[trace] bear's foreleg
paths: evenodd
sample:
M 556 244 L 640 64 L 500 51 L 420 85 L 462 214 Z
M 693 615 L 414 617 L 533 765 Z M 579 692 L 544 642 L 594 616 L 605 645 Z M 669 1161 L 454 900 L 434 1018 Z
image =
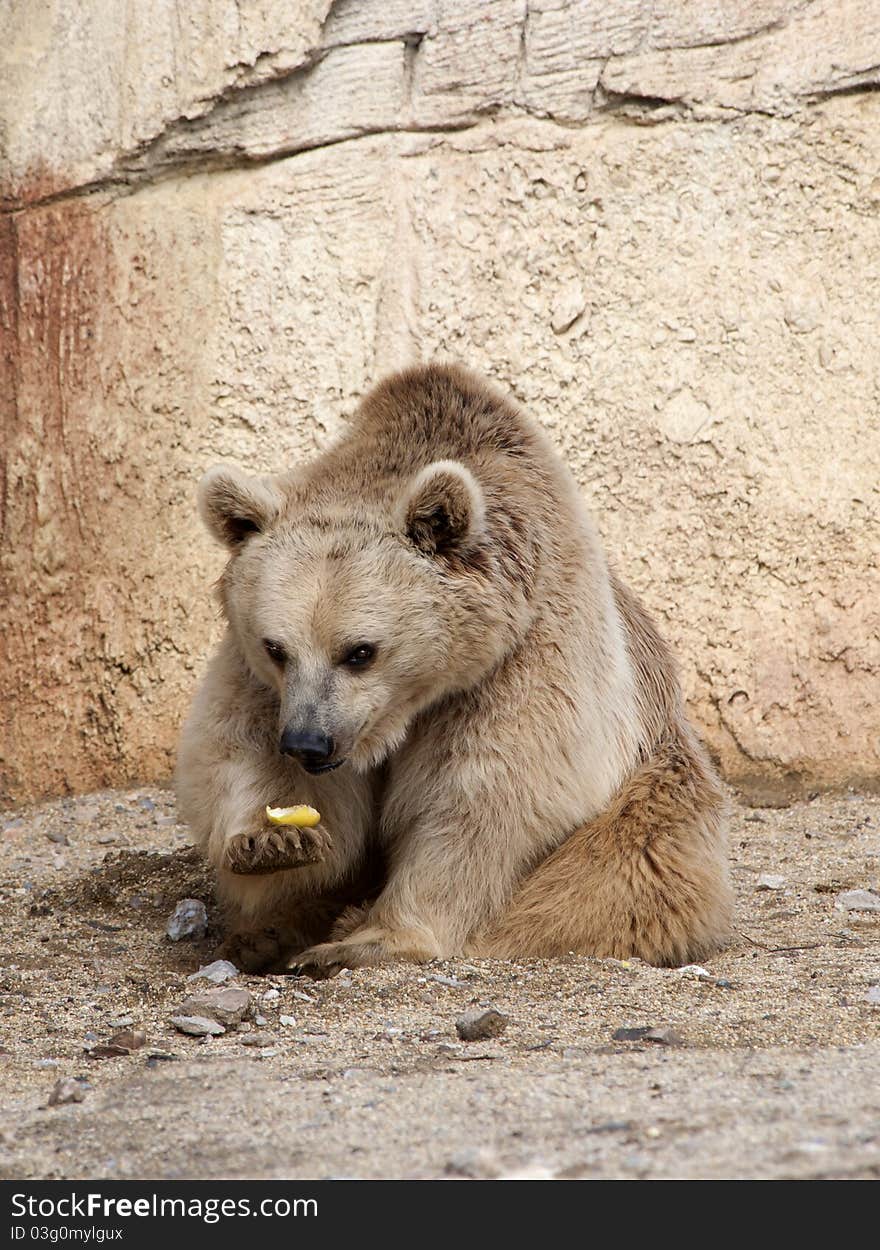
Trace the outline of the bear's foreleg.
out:
M 469 816 L 454 806 L 424 810 L 397 841 L 384 890 L 340 939 L 304 951 L 294 962 L 302 971 L 318 976 L 332 974 L 333 970 L 404 960 L 418 962 L 464 954 L 471 934 L 484 929 L 509 901 L 538 849 L 546 853 L 561 839 L 551 831 L 531 822 L 534 805 L 525 803 L 507 787 L 505 791 L 485 796 L 483 805 Z M 424 792 L 417 787 L 405 786 L 414 796 Z

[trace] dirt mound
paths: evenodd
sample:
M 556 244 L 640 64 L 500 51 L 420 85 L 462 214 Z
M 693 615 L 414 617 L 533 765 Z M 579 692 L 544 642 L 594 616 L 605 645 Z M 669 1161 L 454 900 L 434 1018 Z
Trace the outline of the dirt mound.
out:
M 187 897 L 201 899 L 209 909 L 214 903 L 214 892 L 210 874 L 201 855 L 193 848 L 169 852 L 120 850 L 108 852 L 100 864 L 62 884 L 42 891 L 33 907 L 50 906 L 66 909 L 102 910 L 107 912 L 128 911 L 170 911 L 178 900 Z

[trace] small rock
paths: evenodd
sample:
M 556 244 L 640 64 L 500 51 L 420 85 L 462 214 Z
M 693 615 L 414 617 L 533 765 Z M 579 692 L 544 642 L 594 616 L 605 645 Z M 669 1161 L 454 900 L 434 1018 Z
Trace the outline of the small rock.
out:
M 271 1035 L 259 1032 L 252 1032 L 238 1038 L 241 1045 L 260 1048 L 274 1046 L 276 1039 Z
M 203 1017 L 178 1015 L 171 1017 L 171 1022 L 178 1031 L 196 1037 L 217 1036 L 225 1033 L 225 1027 L 215 1020 Z
M 259 1027 L 265 1026 L 268 1022 L 266 1017 L 259 1013 L 254 1016 L 254 1023 Z
M 670 1027 L 663 1027 L 659 1028 L 652 1028 L 647 1031 L 645 1035 L 645 1040 L 661 1045 L 672 1046 L 681 1046 L 685 1045 L 685 1041 L 683 1037 Z
M 456 1057 L 460 1055 L 462 1051 L 462 1047 L 457 1043 L 441 1042 L 436 1049 L 436 1053 L 442 1055 L 447 1055 Z
M 146 1034 L 142 1031 L 127 1028 L 113 1035 L 110 1040 L 109 1045 L 125 1049 L 129 1053 L 134 1050 L 139 1049 L 146 1043 Z
M 53 1087 L 48 1100 L 48 1106 L 57 1106 L 82 1102 L 88 1089 L 86 1083 L 72 1078 L 60 1078 Z
M 478 1041 L 499 1036 L 506 1028 L 510 1018 L 491 1007 L 490 1009 L 478 1009 L 467 1012 L 456 1020 L 456 1030 L 460 1038 L 464 1041 Z
M 866 1001 L 872 1004 L 880 1005 L 880 985 L 876 985 L 868 989 L 865 996 Z
M 35 1065 L 38 1069 L 52 1069 L 60 1066 L 60 1060 L 47 1058 L 38 1060 Z
M 755 891 L 780 891 L 785 889 L 787 883 L 786 878 L 780 875 L 770 874 L 763 874 L 758 877 L 755 887 Z
M 275 988 L 271 988 L 262 995 L 262 1002 L 274 1002 L 280 998 L 280 992 Z
M 448 1161 L 445 1166 L 446 1175 L 464 1177 L 470 1179 L 493 1179 L 498 1177 L 502 1170 L 500 1162 L 495 1154 L 486 1147 L 472 1147 L 456 1152 Z
M 676 1046 L 684 1045 L 684 1039 L 670 1027 L 659 1027 L 644 1026 L 632 1028 L 619 1028 L 612 1033 L 612 1039 L 616 1041 L 646 1041 L 661 1045 Z
M 613 1031 L 612 1036 L 612 1040 L 619 1041 L 642 1041 L 649 1030 L 648 1026 L 631 1028 L 619 1028 Z
M 50 842 L 64 846 L 70 846 L 70 843 L 65 832 L 47 831 L 45 835 Z
M 317 998 L 306 993 L 294 989 L 291 993 L 294 998 L 313 1004 L 318 1002 Z
M 678 971 L 682 977 L 690 979 L 695 979 L 702 982 L 709 982 L 714 984 L 716 979 L 708 970 L 699 965 L 692 964 L 680 967 Z
M 111 1019 L 108 1023 L 111 1028 L 116 1030 L 128 1028 L 134 1024 L 134 1018 L 131 1016 L 125 1015 Z
M 154 1068 L 163 1062 L 176 1061 L 179 1057 L 177 1054 L 159 1049 L 152 1049 L 147 1052 L 146 1065 L 149 1068 Z
M 166 935 L 174 942 L 186 939 L 198 940 L 204 937 L 207 927 L 207 915 L 204 903 L 194 899 L 183 899 L 178 902 L 166 926 Z
M 216 985 L 220 985 L 238 976 L 239 970 L 229 961 L 223 959 L 214 961 L 210 964 L 202 967 L 195 973 L 190 975 L 187 980 L 191 982 L 197 980 L 206 980 Z
M 297 1023 L 296 1018 L 289 1015 L 281 1014 L 279 1017 L 280 1024 L 286 1027 L 295 1027 Z
M 225 1026 L 235 1026 L 247 1015 L 252 1014 L 253 998 L 249 991 L 231 986 L 206 991 L 190 996 L 181 1004 L 177 1014 L 183 1017 L 205 1018 L 214 1020 Z
M 87 1058 L 91 1059 L 100 1060 L 127 1056 L 131 1053 L 129 1049 L 125 1047 L 109 1043 L 100 1043 L 86 1048 L 84 1052 Z
M 467 983 L 454 977 L 449 977 L 439 974 L 430 974 L 426 979 L 448 987 L 455 988 L 467 988 Z
M 835 907 L 839 910 L 865 912 L 880 912 L 880 895 L 868 890 L 858 889 L 840 893 L 835 900 Z

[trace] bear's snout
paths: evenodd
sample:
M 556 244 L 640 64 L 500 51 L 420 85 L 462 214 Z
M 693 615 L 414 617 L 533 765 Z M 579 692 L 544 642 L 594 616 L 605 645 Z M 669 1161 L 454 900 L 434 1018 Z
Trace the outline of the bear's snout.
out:
M 295 757 L 310 772 L 320 772 L 336 766 L 343 761 L 331 762 L 335 747 L 334 738 L 321 732 L 310 730 L 303 730 L 287 726 L 282 734 L 279 746 L 281 754 Z

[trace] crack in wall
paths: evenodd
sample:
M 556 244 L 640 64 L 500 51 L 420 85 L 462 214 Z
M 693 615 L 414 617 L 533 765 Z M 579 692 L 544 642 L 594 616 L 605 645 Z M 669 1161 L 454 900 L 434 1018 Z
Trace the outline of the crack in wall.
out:
M 527 116 L 570 129 L 594 125 L 610 112 L 636 124 L 658 124 L 671 121 L 722 122 L 750 116 L 790 116 L 833 97 L 880 90 L 880 64 L 853 70 L 845 82 L 804 90 L 777 104 L 735 103 L 691 99 L 684 90 L 643 92 L 636 89 L 617 89 L 607 82 L 610 66 L 625 66 L 634 53 L 606 55 L 583 117 L 570 117 L 548 103 L 528 99 L 530 4 L 525 5 L 512 83 L 487 100 L 469 104 L 446 125 L 435 119 L 419 124 L 416 67 L 425 37 L 437 33 L 425 17 L 418 18 L 408 31 L 402 22 L 392 38 L 333 38 L 327 27 L 345 5 L 330 3 L 321 25 L 319 41 L 296 62 L 267 79 L 253 81 L 254 73 L 285 55 L 284 48 L 260 50 L 252 61 L 241 61 L 245 73 L 196 105 L 205 105 L 192 116 L 177 116 L 149 138 L 118 155 L 111 169 L 77 185 L 37 194 L 11 195 L 0 201 L 0 214 L 107 191 L 133 190 L 174 177 L 255 167 L 354 139 L 408 133 L 440 134 L 468 130 L 490 117 Z M 660 49 L 650 38 L 655 14 L 650 13 L 636 55 L 649 51 L 689 53 L 764 41 L 817 6 L 807 1 L 755 30 L 726 38 Z M 369 49 L 384 77 L 371 74 L 372 65 L 357 67 L 353 52 Z M 390 92 L 400 93 L 397 119 L 390 116 L 396 101 L 383 98 Z M 383 116 L 369 119 L 370 107 Z M 352 84 L 362 92 L 352 97 Z
M 206 150 L 155 167 L 127 167 L 123 161 L 115 170 L 82 184 L 25 200 L 12 198 L 0 203 L 0 218 L 104 193 L 128 194 L 178 178 L 248 169 L 256 169 L 322 149 L 384 136 L 419 135 L 429 138 L 461 133 L 477 128 L 489 118 L 500 120 L 521 116 L 568 131 L 581 130 L 601 123 L 606 116 L 617 114 L 634 124 L 648 125 L 687 122 L 698 125 L 731 123 L 751 117 L 770 118 L 778 117 L 793 118 L 830 99 L 880 92 L 880 83 L 858 84 L 809 93 L 788 110 L 696 104 L 675 96 L 653 96 L 630 92 L 618 92 L 599 83 L 596 88 L 593 112 L 583 120 L 549 116 L 539 109 L 518 102 L 508 109 L 494 102 L 462 121 L 420 126 L 411 120 L 389 127 L 364 127 L 355 133 L 303 143 L 282 144 L 263 155 L 242 150 L 221 152 Z

